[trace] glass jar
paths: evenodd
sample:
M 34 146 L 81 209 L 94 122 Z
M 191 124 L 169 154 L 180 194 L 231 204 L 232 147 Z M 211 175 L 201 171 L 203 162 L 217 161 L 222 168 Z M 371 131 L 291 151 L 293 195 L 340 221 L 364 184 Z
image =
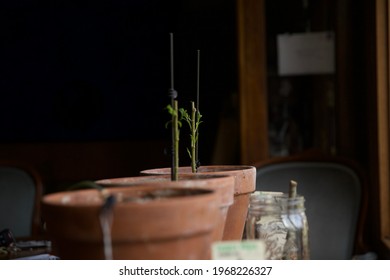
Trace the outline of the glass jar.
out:
M 279 201 L 282 208 L 282 219 L 285 225 L 288 230 L 286 238 L 284 250 L 283 255 L 283 259 L 292 260 L 300 259 L 301 260 L 305 260 L 310 259 L 309 240 L 308 236 L 309 230 L 307 218 L 305 213 L 305 209 L 304 204 L 305 200 L 303 196 L 298 196 L 291 198 L 285 195 L 277 197 Z
M 294 198 L 289 198 L 286 194 L 279 192 L 263 192 L 257 191 L 251 195 L 245 230 L 247 239 L 260 239 L 265 242 L 266 250 L 266 254 L 265 258 L 270 260 L 291 259 L 309 259 L 308 228 L 308 224 L 305 212 L 303 196 L 298 196 Z
M 282 259 L 288 230 L 283 221 L 282 216 L 282 209 L 280 203 L 281 200 L 275 198 L 283 193 L 269 192 L 261 192 L 257 191 L 252 194 L 250 200 L 246 224 L 246 239 L 259 239 L 264 241 L 266 249 L 265 259 L 272 260 Z

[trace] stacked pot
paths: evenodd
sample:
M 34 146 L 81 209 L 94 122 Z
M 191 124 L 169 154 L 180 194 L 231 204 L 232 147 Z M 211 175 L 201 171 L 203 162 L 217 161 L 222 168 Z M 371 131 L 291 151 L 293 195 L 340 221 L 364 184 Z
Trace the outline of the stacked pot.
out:
M 93 189 L 68 191 L 46 195 L 43 200 L 43 213 L 48 235 L 53 245 L 53 253 L 64 259 L 209 259 L 212 242 L 224 240 L 241 240 L 249 202 L 249 194 L 255 190 L 255 167 L 228 166 L 200 167 L 198 174 L 191 174 L 190 168 L 180 168 L 178 181 L 170 181 L 170 168 L 141 171 L 142 176 L 99 180 L 94 182 L 104 190 Z

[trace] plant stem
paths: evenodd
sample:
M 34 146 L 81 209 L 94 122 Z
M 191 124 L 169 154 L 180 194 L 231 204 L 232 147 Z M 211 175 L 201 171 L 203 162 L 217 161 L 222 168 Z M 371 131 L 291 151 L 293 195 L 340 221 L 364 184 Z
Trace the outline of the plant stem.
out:
M 197 144 L 199 136 L 199 126 L 202 121 L 201 120 L 201 115 L 195 106 L 194 102 L 191 102 L 192 111 L 190 116 L 187 111 L 181 107 L 180 112 L 181 116 L 180 120 L 185 120 L 189 127 L 190 131 L 190 138 L 191 140 L 190 149 L 187 149 L 188 154 L 191 160 L 191 163 L 192 173 L 196 173 L 198 169 L 199 165 L 199 162 L 197 156 L 197 148 L 198 148 Z
M 178 177 L 177 175 L 178 165 L 178 139 L 176 144 L 176 138 L 178 138 L 178 116 L 177 99 L 176 101 L 177 96 L 177 92 L 174 88 L 174 62 L 173 39 L 173 33 L 170 33 L 170 56 L 171 84 L 171 88 L 169 89 L 169 93 L 171 100 L 172 117 L 171 148 L 171 180 L 176 181 Z
M 290 181 L 289 190 L 289 197 L 291 198 L 295 198 L 297 195 L 297 182 L 292 180 Z
M 196 139 L 197 139 L 196 119 L 196 110 L 194 102 L 191 102 L 192 107 L 191 122 L 192 122 L 191 129 L 191 161 L 192 173 L 196 173 L 197 171 L 197 162 L 196 151 L 197 143 Z
M 197 50 L 197 78 L 196 93 L 197 97 L 196 104 L 196 108 L 198 111 L 197 117 L 199 118 L 200 102 L 199 103 L 200 89 L 200 50 Z M 197 139 L 196 144 L 196 153 L 195 151 L 196 159 L 196 168 L 197 170 L 200 164 L 199 161 L 199 139 Z M 199 120 L 200 119 L 196 120 L 199 121 Z
M 179 136 L 178 117 L 179 113 L 178 106 L 178 101 L 174 99 L 174 108 L 173 108 L 175 113 L 172 115 L 173 135 L 173 147 L 174 145 L 173 158 L 174 156 L 172 171 L 172 180 L 177 182 L 178 178 L 179 158 Z

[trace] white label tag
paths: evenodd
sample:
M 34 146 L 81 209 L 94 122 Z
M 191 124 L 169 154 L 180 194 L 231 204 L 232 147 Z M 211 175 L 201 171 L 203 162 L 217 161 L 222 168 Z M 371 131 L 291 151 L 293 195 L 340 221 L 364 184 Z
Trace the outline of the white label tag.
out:
M 243 240 L 241 241 L 225 241 L 217 242 L 213 243 L 212 248 L 212 259 L 217 260 L 265 260 L 265 243 L 261 240 Z

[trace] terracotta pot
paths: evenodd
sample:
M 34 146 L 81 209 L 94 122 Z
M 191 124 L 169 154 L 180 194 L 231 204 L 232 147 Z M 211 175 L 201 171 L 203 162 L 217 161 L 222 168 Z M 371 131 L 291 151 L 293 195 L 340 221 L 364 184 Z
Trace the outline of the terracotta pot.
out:
M 152 184 L 154 186 L 195 188 L 210 189 L 215 191 L 219 197 L 219 202 L 220 214 L 213 232 L 213 241 L 222 241 L 227 215 L 229 207 L 234 203 L 234 186 L 235 182 L 234 177 L 224 175 L 202 174 L 190 174 L 180 174 L 178 180 L 179 181 L 171 181 L 171 175 L 160 175 L 142 176 L 118 178 L 99 180 L 95 182 L 105 188 L 112 187 L 126 186 L 130 187 L 133 185 Z
M 256 185 L 256 168 L 252 166 L 238 165 L 217 165 L 213 166 L 201 166 L 198 170 L 198 174 L 229 175 L 235 177 L 234 196 L 234 204 L 229 208 L 223 236 L 223 240 L 241 240 L 242 238 L 245 225 L 246 216 L 247 216 L 250 194 L 255 191 Z M 142 170 L 140 175 L 170 174 L 172 168 L 158 168 L 156 169 Z M 187 174 L 192 173 L 191 167 L 179 167 L 179 174 Z
M 135 186 L 131 188 L 123 187 L 111 188 L 104 191 L 113 196 L 117 199 L 112 208 L 112 223 L 111 230 L 112 254 L 113 259 L 209 259 L 212 240 L 212 233 L 219 214 L 218 195 L 213 191 L 204 189 L 143 186 Z M 104 200 L 100 192 L 93 189 L 48 194 L 43 199 L 43 215 L 46 225 L 48 235 L 53 245 L 53 253 L 63 259 L 104 259 L 107 255 L 104 250 L 102 229 L 99 214 L 102 209 Z

